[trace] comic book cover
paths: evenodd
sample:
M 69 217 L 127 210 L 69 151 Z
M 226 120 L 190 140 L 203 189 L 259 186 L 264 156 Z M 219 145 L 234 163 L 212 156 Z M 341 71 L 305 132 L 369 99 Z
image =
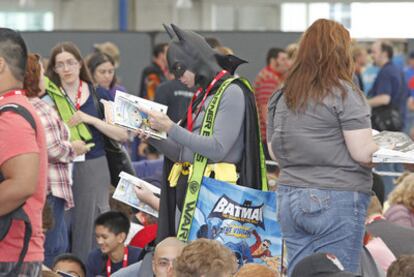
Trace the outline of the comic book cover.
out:
M 167 112 L 168 108 L 167 106 L 142 98 L 126 93 L 120 91 L 116 91 L 114 102 L 109 105 L 108 103 L 104 103 L 105 115 L 107 122 L 111 121 L 115 124 L 133 130 L 141 129 L 142 130 L 149 133 L 150 136 L 157 139 L 164 139 L 167 137 L 165 132 L 160 132 L 151 128 L 148 121 L 148 115 L 139 109 L 143 107 L 150 110 L 155 110 L 163 113 Z
M 160 189 L 149 183 L 134 176 L 122 171 L 119 175 L 120 179 L 114 193 L 112 197 L 117 200 L 129 205 L 130 206 L 149 214 L 154 216 L 158 218 L 158 211 L 155 210 L 148 205 L 139 200 L 136 195 L 134 191 L 134 185 L 139 187 L 144 186 L 153 192 L 156 196 L 160 195 Z
M 194 217 L 188 240 L 194 240 L 198 238 L 205 238 L 218 240 L 234 252 L 240 265 L 251 262 L 264 264 L 280 272 L 280 268 L 282 257 L 282 241 L 280 229 L 276 216 L 276 192 L 267 192 L 239 186 L 204 177 L 202 183 Z

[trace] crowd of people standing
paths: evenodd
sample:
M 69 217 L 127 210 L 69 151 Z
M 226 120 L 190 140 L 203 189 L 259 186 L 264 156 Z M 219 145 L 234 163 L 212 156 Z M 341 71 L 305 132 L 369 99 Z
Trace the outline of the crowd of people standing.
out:
M 314 276 L 318 273 L 342 273 L 346 276 L 386 276 L 412 276 L 402 272 L 414 272 L 414 178 L 412 173 L 403 174 L 396 183 L 386 177 L 373 178 L 373 170 L 399 172 L 411 167 L 403 164 L 372 164 L 372 155 L 379 149 L 371 130 L 405 132 L 412 136 L 413 70 L 409 64 L 404 71 L 392 62 L 394 54 L 392 44 L 386 41 L 375 41 L 369 50 L 373 64 L 379 71 L 368 92 L 364 79 L 368 51 L 351 39 L 349 32 L 336 21 L 319 19 L 309 27 L 298 42 L 285 48 L 272 47 L 267 53 L 264 67 L 258 73 L 253 85 L 237 75 L 237 69 L 244 61 L 218 42 L 174 25 L 164 26 L 172 41 L 154 46 L 152 62 L 142 73 L 138 96 L 168 106 L 168 114 L 144 109 L 151 128 L 168 134 L 166 140 L 158 140 L 139 130 L 134 132 L 106 122 L 100 100 L 113 101 L 117 91 L 126 91 L 116 74 L 119 58 L 112 43 L 96 46 L 96 51 L 84 57 L 73 42 L 59 42 L 51 51 L 46 65 L 39 55 L 30 52 L 19 33 L 5 28 L 0 28 L 0 167 L 2 179 L 0 186 L 0 216 L 10 225 L 0 243 L 0 275 L 8 273 L 12 276 L 44 276 L 60 272 L 82 277 L 87 276 L 252 276 L 258 272 L 263 276 Z M 195 166 L 202 159 L 205 163 L 200 175 L 236 185 L 268 191 L 267 174 L 277 175 L 277 217 L 288 256 L 277 273 L 261 265 L 245 265 L 239 269 L 234 254 L 217 241 L 201 239 L 188 243 L 181 229 L 186 223 L 182 214 L 188 214 L 186 199 L 200 190 L 200 182 L 187 173 L 200 168 Z M 110 206 L 111 173 L 106 154 L 108 140 L 119 142 L 133 160 L 145 159 L 153 155 L 160 160 L 158 172 L 145 180 L 161 188 L 159 197 L 144 186 L 135 189 L 136 196 L 160 213 L 158 218 L 126 206 Z M 265 159 L 277 161 L 278 171 L 266 171 Z M 204 119 L 218 100 L 211 127 Z M 135 223 L 141 224 L 143 229 L 131 235 Z M 29 246 L 21 252 L 23 242 Z M 203 133 L 210 128 L 209 136 Z

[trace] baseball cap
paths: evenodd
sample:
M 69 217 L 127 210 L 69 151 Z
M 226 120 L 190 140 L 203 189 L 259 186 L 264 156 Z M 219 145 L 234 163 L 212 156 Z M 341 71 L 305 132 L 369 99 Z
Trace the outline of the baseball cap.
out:
M 297 264 L 293 270 L 291 277 L 356 277 L 360 276 L 349 272 L 344 271 L 344 268 L 339 260 L 335 255 L 326 253 L 316 253 L 306 257 L 299 262 Z

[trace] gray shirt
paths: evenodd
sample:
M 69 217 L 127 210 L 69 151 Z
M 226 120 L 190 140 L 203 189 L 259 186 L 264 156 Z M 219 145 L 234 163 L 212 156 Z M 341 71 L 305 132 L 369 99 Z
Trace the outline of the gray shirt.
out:
M 267 131 L 267 141 L 271 143 L 271 147 L 281 167 L 281 172 L 278 182 L 280 184 L 299 187 L 309 187 L 351 191 L 371 192 L 372 180 L 371 170 L 362 166 L 357 162 L 353 160 L 346 146 L 342 130 L 352 130 L 370 128 L 370 109 L 364 97 L 352 90 L 352 86 L 346 85 L 346 99 L 342 99 L 340 90 L 336 89 L 319 104 L 310 103 L 304 112 L 295 113 L 288 109 L 283 94 L 279 100 L 274 115 L 269 109 Z M 276 101 L 276 94 L 270 98 L 269 107 Z
M 240 161 L 244 147 L 244 125 L 245 101 L 242 89 L 237 84 L 230 84 L 224 92 L 216 114 L 215 122 L 212 136 L 203 136 L 199 134 L 206 109 L 213 97 L 213 95 L 208 96 L 200 113 L 194 123 L 193 131 L 191 132 L 184 128 L 176 124 L 169 130 L 167 139 L 161 140 L 150 139 L 149 142 L 172 161 L 189 162 L 193 162 L 194 153 L 198 153 L 208 158 L 209 163 L 225 162 L 236 163 Z

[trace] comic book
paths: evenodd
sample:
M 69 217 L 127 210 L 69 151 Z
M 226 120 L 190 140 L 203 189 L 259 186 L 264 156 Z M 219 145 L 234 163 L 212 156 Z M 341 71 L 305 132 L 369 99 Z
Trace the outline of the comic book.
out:
M 151 128 L 148 121 L 148 115 L 139 108 L 143 107 L 147 109 L 159 111 L 166 114 L 168 107 L 164 105 L 142 98 L 123 92 L 117 90 L 115 96 L 114 102 L 108 101 L 100 101 L 104 104 L 105 118 L 106 122 L 118 125 L 131 130 L 135 130 L 140 129 L 148 133 L 152 137 L 158 139 L 164 139 L 167 137 L 165 132 L 160 132 Z
M 121 172 L 119 176 L 120 180 L 118 184 L 112 197 L 117 200 L 122 202 L 128 205 L 151 215 L 158 218 L 158 211 L 155 210 L 148 205 L 140 201 L 137 197 L 134 191 L 134 186 L 139 186 L 137 187 L 146 186 L 150 190 L 156 195 L 160 196 L 160 189 L 153 185 L 140 179 L 125 172 Z
M 410 137 L 404 133 L 400 132 L 396 132 L 386 131 L 378 132 L 373 132 L 374 140 L 377 144 L 379 146 L 379 150 L 374 153 L 372 161 L 375 163 L 401 163 L 414 164 L 414 144 Z
M 280 228 L 276 214 L 276 193 L 258 190 L 231 184 L 204 177 L 202 183 L 190 232 L 189 241 L 199 238 L 205 238 L 217 240 L 232 250 L 235 254 L 240 265 L 247 263 L 257 263 L 264 264 L 277 271 L 280 272 L 282 258 L 282 240 Z

